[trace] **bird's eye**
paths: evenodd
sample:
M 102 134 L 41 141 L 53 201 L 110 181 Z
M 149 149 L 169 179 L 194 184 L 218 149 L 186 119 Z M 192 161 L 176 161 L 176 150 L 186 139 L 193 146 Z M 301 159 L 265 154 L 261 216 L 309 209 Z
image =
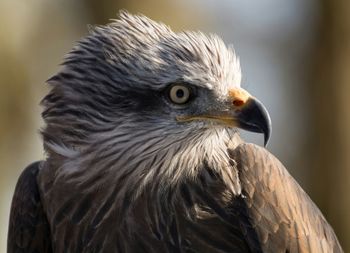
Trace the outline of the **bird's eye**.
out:
M 169 96 L 171 101 L 176 104 L 183 104 L 189 101 L 191 93 L 190 90 L 190 88 L 184 85 L 176 85 L 172 86 L 169 92 Z

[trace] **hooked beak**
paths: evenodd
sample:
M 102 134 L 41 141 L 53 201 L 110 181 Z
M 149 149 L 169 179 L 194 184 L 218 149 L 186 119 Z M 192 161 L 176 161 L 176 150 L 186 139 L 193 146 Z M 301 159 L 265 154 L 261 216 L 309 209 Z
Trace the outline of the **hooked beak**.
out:
M 207 115 L 188 116 L 184 116 L 176 117 L 178 121 L 206 120 L 215 121 L 230 127 L 237 127 L 249 131 L 264 134 L 264 146 L 266 146 L 269 140 L 271 132 L 271 120 L 267 110 L 261 102 L 255 98 L 251 96 L 248 92 L 240 88 L 230 89 L 228 97 L 229 109 L 224 111 L 219 111 L 211 112 Z
M 250 95 L 248 92 L 241 88 L 234 88 L 229 91 L 229 103 L 231 103 L 231 109 L 234 113 L 233 114 L 233 123 L 239 128 L 249 131 L 264 134 L 264 146 L 266 146 L 269 140 L 272 128 L 271 125 L 271 120 L 267 110 L 263 104 L 258 100 Z
M 238 110 L 235 116 L 235 120 L 239 128 L 249 131 L 259 133 L 264 133 L 264 146 L 266 146 L 269 140 L 272 128 L 271 125 L 271 120 L 269 115 L 266 109 L 262 103 L 258 100 L 254 98 L 249 98 L 245 104 L 240 110 Z

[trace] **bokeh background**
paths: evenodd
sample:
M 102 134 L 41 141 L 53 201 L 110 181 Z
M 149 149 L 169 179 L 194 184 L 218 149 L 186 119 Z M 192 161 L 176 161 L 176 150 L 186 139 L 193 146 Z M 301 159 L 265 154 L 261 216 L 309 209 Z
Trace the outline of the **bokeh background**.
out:
M 116 16 L 119 9 L 126 9 L 133 13 L 141 13 L 170 25 L 175 30 L 190 29 L 219 34 L 227 43 L 233 43 L 240 58 L 243 72 L 243 87 L 261 99 L 269 110 L 273 121 L 273 135 L 268 149 L 280 159 L 320 208 L 334 228 L 346 252 L 350 252 L 350 68 L 350 2 L 346 0 L 179 0 L 107 0 L 103 1 L 91 0 L 0 0 L 0 252 L 5 252 L 8 220 L 11 199 L 17 179 L 24 167 L 33 161 L 44 158 L 39 130 L 43 124 L 40 117 L 41 109 L 38 103 L 47 91 L 46 80 L 57 71 L 64 55 L 78 39 L 87 34 L 87 24 L 104 24 Z M 262 144 L 261 136 L 243 133 L 249 141 Z

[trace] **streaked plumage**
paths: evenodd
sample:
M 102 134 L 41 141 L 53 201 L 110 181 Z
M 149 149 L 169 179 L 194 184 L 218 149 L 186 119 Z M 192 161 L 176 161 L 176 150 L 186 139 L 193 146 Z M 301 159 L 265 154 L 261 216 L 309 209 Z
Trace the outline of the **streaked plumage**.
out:
M 135 16 L 122 11 L 119 18 L 108 25 L 91 29 L 90 34 L 79 42 L 65 59 L 62 70 L 48 81 L 52 91 L 43 99 L 45 127 L 42 131 L 47 160 L 30 165 L 23 173 L 18 182 L 12 205 L 8 242 L 8 252 L 241 252 L 343 252 L 333 231 L 317 208 L 277 159 L 264 149 L 251 144 L 244 144 L 239 137 L 235 126 L 269 135 L 269 118 L 262 104 L 240 88 L 241 75 L 239 63 L 232 48 L 227 46 L 215 35 L 208 36 L 198 32 L 173 33 L 168 27 L 142 16 Z M 168 95 L 174 84 L 183 85 L 191 91 L 191 99 L 186 104 L 173 104 Z

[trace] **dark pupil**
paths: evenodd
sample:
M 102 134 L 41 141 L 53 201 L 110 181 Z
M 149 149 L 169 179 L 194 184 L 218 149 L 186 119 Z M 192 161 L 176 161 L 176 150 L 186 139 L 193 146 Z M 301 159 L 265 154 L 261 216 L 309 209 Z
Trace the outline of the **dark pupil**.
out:
M 184 95 L 184 91 L 182 89 L 178 89 L 176 92 L 176 96 L 179 98 L 182 98 Z

